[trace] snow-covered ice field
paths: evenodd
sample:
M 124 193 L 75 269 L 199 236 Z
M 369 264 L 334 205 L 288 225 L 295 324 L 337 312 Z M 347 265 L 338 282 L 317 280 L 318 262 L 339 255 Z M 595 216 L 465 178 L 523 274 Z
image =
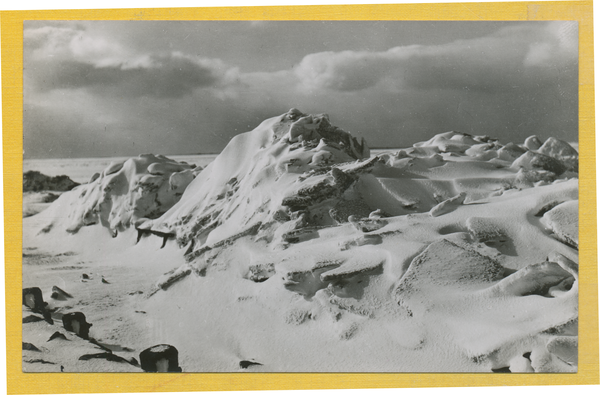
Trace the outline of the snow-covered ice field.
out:
M 578 275 L 578 152 L 566 143 L 554 138 L 502 144 L 490 137 L 447 132 L 406 148 L 371 152 L 366 145 L 330 123 L 328 118 L 292 111 L 261 123 L 255 130 L 236 136 L 219 156 L 171 157 L 145 155 L 135 158 L 25 161 L 24 171 L 37 170 L 48 175 L 66 174 L 82 184 L 51 203 L 36 203 L 40 213 L 23 219 L 23 288 L 39 287 L 48 306 L 23 307 L 23 341 L 36 347 L 23 351 L 23 371 L 141 371 L 140 353 L 151 346 L 168 343 L 178 350 L 178 366 L 185 372 L 491 372 L 573 372 L 577 371 Z M 80 311 L 91 325 L 88 336 L 63 326 L 63 316 Z

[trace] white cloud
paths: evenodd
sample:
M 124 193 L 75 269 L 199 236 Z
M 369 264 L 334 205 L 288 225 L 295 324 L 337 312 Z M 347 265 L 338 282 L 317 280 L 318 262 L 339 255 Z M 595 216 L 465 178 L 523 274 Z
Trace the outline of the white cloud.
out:
M 562 64 L 566 62 L 571 62 L 578 57 L 578 23 L 574 21 L 561 22 L 555 21 L 546 25 L 543 32 L 546 33 L 545 40 L 537 40 L 531 44 L 524 62 L 526 66 L 541 66 Z
M 442 89 L 464 89 L 488 91 L 502 90 L 514 83 L 520 83 L 529 77 L 526 68 L 534 66 L 559 67 L 577 63 L 576 31 L 571 23 L 554 22 L 550 24 L 541 24 L 537 27 L 510 27 L 491 36 L 467 40 L 459 40 L 449 44 L 433 46 L 402 46 L 379 52 L 358 51 L 326 52 L 306 55 L 295 70 L 300 85 L 305 91 L 316 92 L 320 90 L 341 91 L 358 91 L 376 86 L 380 82 L 399 88 Z
M 300 81 L 300 85 L 307 91 L 319 89 L 329 89 L 343 91 L 349 91 L 360 90 L 372 86 L 377 83 L 384 74 L 389 74 L 392 70 L 386 70 L 387 62 L 383 53 L 345 51 L 336 53 L 332 52 L 325 52 L 307 55 L 300 63 L 295 72 Z

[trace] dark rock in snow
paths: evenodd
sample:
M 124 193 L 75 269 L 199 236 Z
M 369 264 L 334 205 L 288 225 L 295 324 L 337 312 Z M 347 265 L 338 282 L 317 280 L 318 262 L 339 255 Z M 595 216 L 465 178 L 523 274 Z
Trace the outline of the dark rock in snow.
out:
M 31 288 L 27 288 L 23 289 L 23 304 L 31 309 L 31 310 L 36 311 L 43 312 L 48 304 L 43 300 L 42 291 L 37 287 L 33 287 Z
M 84 314 L 80 312 L 74 312 L 63 315 L 62 319 L 64 328 L 68 331 L 74 332 L 77 335 L 85 339 L 89 339 L 89 329 L 93 324 L 87 323 L 86 318 Z
M 178 350 L 171 345 L 161 344 L 148 348 L 140 353 L 140 361 L 142 369 L 147 372 L 181 372 L 182 370 L 178 363 Z

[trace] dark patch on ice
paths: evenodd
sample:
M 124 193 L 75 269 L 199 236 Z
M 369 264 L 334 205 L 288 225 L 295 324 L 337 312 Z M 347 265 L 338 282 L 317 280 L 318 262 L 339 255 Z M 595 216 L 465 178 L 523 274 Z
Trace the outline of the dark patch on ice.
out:
M 497 250 L 504 255 L 511 256 L 518 256 L 514 243 L 511 238 L 507 238 L 500 240 L 487 241 L 483 243 L 489 247 Z
M 115 362 L 132 364 L 133 366 L 133 363 L 124 358 L 114 354 L 107 352 L 108 353 L 87 354 L 83 355 L 78 359 L 85 361 L 93 359 L 104 359 L 108 361 Z
M 48 342 L 56 339 L 65 340 L 69 341 L 68 340 L 65 335 L 57 331 L 53 333 L 47 341 L 49 341 Z
M 107 351 L 110 352 L 117 352 L 121 351 L 126 352 L 133 352 L 134 350 L 128 347 L 126 347 L 116 344 L 110 344 L 104 343 L 94 339 L 90 339 L 90 343 L 94 344 L 102 349 Z
M 542 333 L 554 335 L 573 336 L 578 336 L 578 319 L 574 319 L 563 324 L 552 327 L 543 331 Z
M 164 232 L 156 231 L 156 230 L 136 228 L 137 232 L 137 234 L 136 245 L 140 241 L 143 236 L 150 235 L 154 235 L 159 237 L 162 238 L 162 244 L 160 248 L 164 248 L 166 244 L 169 239 L 173 239 L 176 235 L 173 233 Z
M 553 201 L 549 203 L 548 203 L 538 210 L 538 211 L 535 215 L 535 217 L 543 217 L 544 214 L 551 210 L 555 207 L 564 202 L 562 201 Z
M 561 237 L 555 233 L 553 232 L 549 234 L 551 236 L 558 241 L 565 245 L 578 251 L 578 245 L 576 242 L 565 236 Z
M 319 237 L 318 233 L 315 229 L 309 228 L 303 228 L 288 232 L 282 235 L 283 241 L 289 243 L 298 243 L 314 239 Z
M 29 363 L 36 363 L 49 364 L 53 364 L 55 365 L 56 363 L 48 361 L 41 359 L 32 359 L 30 360 L 24 360 L 24 362 Z
M 247 278 L 255 282 L 259 283 L 263 282 L 267 280 L 275 274 L 275 269 L 273 263 L 268 263 L 264 264 L 251 265 L 249 268 L 249 272 Z
M 22 342 L 22 349 L 25 350 L 29 351 L 42 352 L 36 346 L 30 343 L 24 342 Z
M 243 360 L 239 362 L 239 364 L 240 368 L 245 369 L 246 369 L 251 366 L 256 365 L 260 365 L 262 366 L 263 364 L 256 362 L 245 360 Z
M 494 368 L 491 369 L 493 373 L 513 373 L 509 370 L 511 369 L 507 366 L 505 367 L 498 368 L 494 369 Z
M 467 229 L 459 224 L 453 224 L 442 227 L 437 231 L 441 235 L 446 235 L 456 233 L 462 233 L 467 231 Z
M 505 267 L 504 270 L 503 277 L 505 278 L 517 272 L 517 270 L 515 269 Z
M 28 316 L 23 318 L 22 323 L 29 323 L 38 322 L 44 320 L 44 318 L 34 315 L 30 315 Z
M 90 343 L 91 343 L 95 345 L 99 348 L 103 350 L 108 352 L 112 352 L 112 350 L 111 349 L 107 347 L 103 344 L 96 340 L 92 338 L 89 339 Z

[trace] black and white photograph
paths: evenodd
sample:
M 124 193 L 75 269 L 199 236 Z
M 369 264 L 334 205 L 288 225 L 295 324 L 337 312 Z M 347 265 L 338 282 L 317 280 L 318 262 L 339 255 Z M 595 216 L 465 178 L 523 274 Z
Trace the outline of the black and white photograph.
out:
M 26 20 L 23 25 L 23 153 L 22 372 L 401 372 L 574 373 L 578 372 L 579 27 L 577 21 L 273 21 Z

